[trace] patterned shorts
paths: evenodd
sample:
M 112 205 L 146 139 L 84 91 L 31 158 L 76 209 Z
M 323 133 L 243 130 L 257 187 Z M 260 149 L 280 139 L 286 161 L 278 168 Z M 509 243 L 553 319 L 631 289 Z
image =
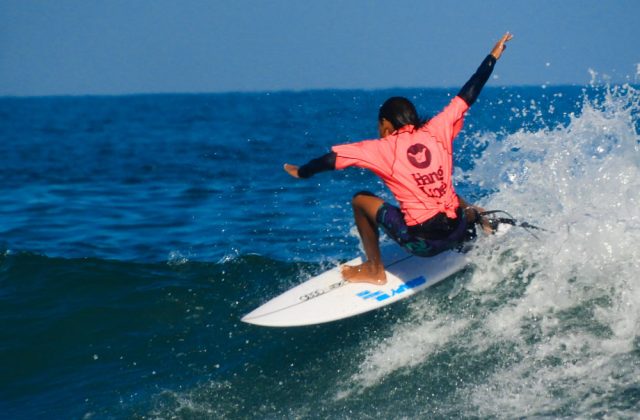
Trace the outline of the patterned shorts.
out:
M 386 234 L 411 254 L 424 257 L 432 256 L 449 249 L 456 247 L 463 241 L 469 238 L 467 230 L 468 224 L 462 210 L 458 209 L 457 214 L 460 221 L 450 235 L 444 239 L 426 239 L 411 233 L 405 222 L 404 217 L 400 209 L 397 207 L 385 202 L 381 206 L 377 212 L 376 219 Z

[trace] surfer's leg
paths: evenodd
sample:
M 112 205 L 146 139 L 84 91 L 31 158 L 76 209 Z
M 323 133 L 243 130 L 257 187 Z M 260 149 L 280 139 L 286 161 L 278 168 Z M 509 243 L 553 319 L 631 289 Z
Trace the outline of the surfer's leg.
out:
M 344 279 L 351 282 L 366 282 L 381 285 L 386 283 L 386 274 L 381 259 L 379 243 L 379 237 L 378 224 L 376 220 L 377 213 L 384 201 L 370 193 L 362 192 L 355 195 L 352 201 L 355 221 L 363 245 L 367 260 L 363 264 L 356 266 L 342 266 L 342 274 Z

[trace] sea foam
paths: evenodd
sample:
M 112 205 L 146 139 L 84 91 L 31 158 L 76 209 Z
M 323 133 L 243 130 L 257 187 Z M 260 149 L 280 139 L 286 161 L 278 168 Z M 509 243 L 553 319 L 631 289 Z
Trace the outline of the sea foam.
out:
M 640 146 L 638 132 L 640 93 L 630 86 L 605 88 L 585 94 L 580 112 L 569 115 L 569 123 L 530 131 L 520 130 L 500 136 L 493 133 L 477 133 L 477 140 L 489 144 L 464 178 L 479 185 L 491 186 L 491 192 L 479 204 L 489 209 L 507 209 L 511 214 L 548 230 L 535 232 L 537 238 L 520 228 L 500 238 L 481 238 L 471 254 L 474 269 L 456 279 L 463 291 L 452 296 L 453 304 L 446 307 L 429 294 L 411 305 L 420 314 L 417 325 L 395 325 L 390 338 L 369 349 L 352 381 L 356 388 L 378 386 L 391 374 L 431 363 L 441 349 L 453 346 L 478 363 L 497 351 L 498 361 L 456 390 L 457 407 L 468 407 L 467 415 L 518 417 L 524 415 L 559 415 L 570 413 L 597 415 L 621 413 L 637 400 L 622 397 L 635 388 L 640 372 L 637 355 L 640 347 L 640 285 L 636 280 L 640 269 Z

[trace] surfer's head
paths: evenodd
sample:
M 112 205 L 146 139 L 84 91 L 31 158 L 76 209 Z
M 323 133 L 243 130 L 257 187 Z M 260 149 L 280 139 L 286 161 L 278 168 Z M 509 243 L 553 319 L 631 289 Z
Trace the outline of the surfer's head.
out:
M 378 119 L 380 135 L 383 137 L 389 133 L 386 131 L 395 131 L 406 125 L 412 125 L 416 127 L 421 127 L 422 123 L 412 102 L 406 98 L 402 97 L 392 97 L 387 99 L 380 108 Z

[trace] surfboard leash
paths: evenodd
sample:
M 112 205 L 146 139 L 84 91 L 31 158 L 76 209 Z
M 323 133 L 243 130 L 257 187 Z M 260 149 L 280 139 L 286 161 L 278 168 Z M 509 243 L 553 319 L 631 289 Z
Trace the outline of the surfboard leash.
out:
M 492 229 L 495 231 L 500 223 L 507 224 L 518 227 L 522 227 L 524 229 L 534 237 L 539 240 L 541 239 L 537 235 L 532 232 L 532 230 L 538 230 L 551 233 L 553 232 L 538 226 L 536 226 L 527 222 L 520 222 L 507 212 L 503 210 L 489 210 L 491 211 L 479 212 L 478 213 L 479 216 L 484 216 L 493 215 L 501 213 L 507 216 L 507 217 L 488 218 Z

